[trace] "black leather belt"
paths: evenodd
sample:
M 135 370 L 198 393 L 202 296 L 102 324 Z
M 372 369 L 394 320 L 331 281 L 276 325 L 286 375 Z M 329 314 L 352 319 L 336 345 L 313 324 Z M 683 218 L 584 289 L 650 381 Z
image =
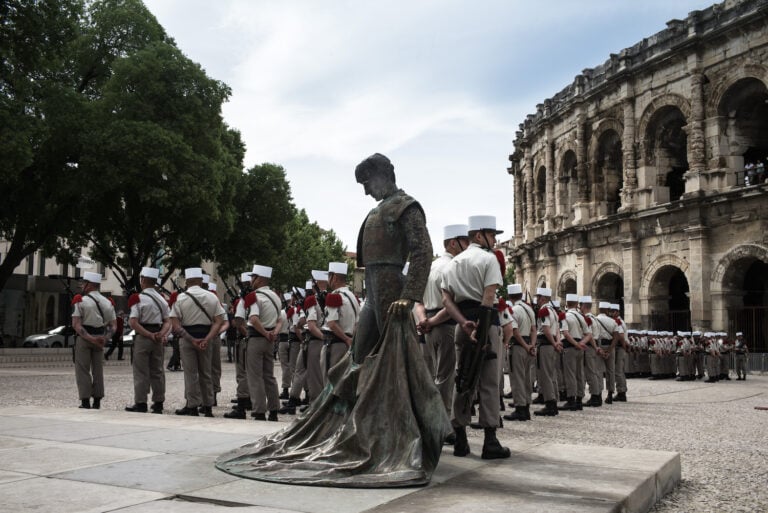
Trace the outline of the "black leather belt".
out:
M 601 346 L 610 345 L 612 341 L 611 339 L 601 339 L 600 338 L 599 343 Z
M 161 324 L 150 324 L 140 323 L 140 324 L 144 329 L 153 333 L 155 333 L 159 332 L 162 326 Z
M 91 335 L 99 336 L 105 334 L 105 327 L 97 327 L 85 325 L 83 325 L 83 328 Z
M 546 336 L 542 335 L 538 335 L 537 337 L 537 341 L 540 346 L 550 346 L 552 345 L 550 341 L 548 340 Z
M 477 321 L 479 318 L 479 314 L 481 306 L 481 303 L 473 300 L 466 300 L 458 303 L 457 305 L 463 316 L 472 321 Z M 496 326 L 500 325 L 498 310 L 494 310 L 494 314 L 492 317 L 492 324 Z
M 210 331 L 211 325 L 199 324 L 193 325 L 182 326 L 187 333 L 192 337 L 196 339 L 200 339 L 206 337 Z
M 336 343 L 342 343 L 346 345 L 346 342 L 332 333 L 328 332 L 324 333 L 325 337 L 324 338 L 324 342 L 326 345 L 330 345 Z M 352 335 L 344 333 L 349 337 L 352 337 Z
M 278 341 L 281 342 L 288 342 L 289 340 L 289 336 L 290 335 L 281 333 L 281 334 L 278 335 Z
M 249 338 L 258 337 L 263 338 L 265 337 L 254 328 L 250 326 L 248 326 L 247 331 L 248 329 L 248 334 Z M 265 328 L 265 330 L 269 331 L 270 330 L 274 328 Z

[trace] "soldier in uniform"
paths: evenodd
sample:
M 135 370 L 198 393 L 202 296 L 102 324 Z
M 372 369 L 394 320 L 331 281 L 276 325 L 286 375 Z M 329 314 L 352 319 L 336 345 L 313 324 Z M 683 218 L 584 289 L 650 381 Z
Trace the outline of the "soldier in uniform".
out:
M 360 312 L 360 307 L 357 299 L 349 289 L 346 284 L 348 264 L 341 262 L 330 262 L 328 270 L 328 285 L 333 291 L 326 296 L 325 323 L 322 328 L 324 336 L 324 344 L 322 356 L 324 383 L 327 383 L 329 370 L 338 363 L 351 347 Z
M 248 340 L 246 344 L 246 370 L 249 392 L 253 408 L 251 416 L 258 420 L 278 421 L 277 416 L 280 405 L 278 385 L 274 373 L 274 346 L 277 341 L 282 322 L 280 315 L 280 298 L 268 287 L 273 272 L 270 266 L 254 265 L 251 277 L 251 284 L 253 291 L 246 296 L 244 304 L 250 324 L 248 328 Z
M 597 341 L 599 346 L 597 372 L 598 376 L 605 374 L 606 388 L 608 393 L 604 403 L 608 404 L 612 404 L 613 400 L 613 394 L 615 390 L 615 348 L 619 341 L 619 333 L 617 323 L 607 314 L 612 305 L 608 302 L 602 301 L 599 304 L 599 315 L 595 317 L 592 326 L 593 332 L 593 336 Z M 588 402 L 587 405 L 592 406 Z
M 479 422 L 484 428 L 484 443 L 481 457 L 485 459 L 508 458 L 511 454 L 509 449 L 501 446 L 496 436 L 496 429 L 499 425 L 499 375 L 497 358 L 501 353 L 501 343 L 498 329 L 491 329 L 499 324 L 498 310 L 494 308 L 497 287 L 503 283 L 500 265 L 492 249 L 496 242 L 496 235 L 503 232 L 496 229 L 496 219 L 492 216 L 471 216 L 469 220 L 468 232 L 470 244 L 466 250 L 454 257 L 443 274 L 443 305 L 457 324 L 455 331 L 455 344 L 458 352 L 459 372 L 463 372 L 465 360 L 476 351 L 472 346 L 479 343 L 490 344 L 490 350 L 481 355 L 477 393 L 479 401 Z M 458 390 L 454 396 L 452 424 L 455 436 L 454 455 L 462 457 L 470 453 L 466 430 L 471 420 L 471 408 L 475 390 Z M 477 340 L 477 333 L 488 333 L 487 340 Z M 470 382 L 469 377 L 460 374 L 458 378 Z
M 615 400 L 621 402 L 626 402 L 627 385 L 625 371 L 627 364 L 629 350 L 629 346 L 626 339 L 626 325 L 620 315 L 620 304 L 611 304 L 610 318 L 613 318 L 617 325 L 617 330 L 619 334 L 619 338 L 615 350 L 615 377 L 616 395 Z
M 181 358 L 184 370 L 186 406 L 174 412 L 178 415 L 199 416 L 198 408 L 202 406 L 205 417 L 213 417 L 212 408 L 214 400 L 213 385 L 211 373 L 211 351 L 210 342 L 213 338 L 218 337 L 225 312 L 217 298 L 201 287 L 203 276 L 201 268 L 189 268 L 185 270 L 187 290 L 178 295 L 172 307 L 170 315 L 174 334 L 181 338 L 180 345 Z
M 720 340 L 720 352 L 721 356 L 720 361 L 720 379 L 728 381 L 732 380 L 729 376 L 730 370 L 730 362 L 731 344 L 727 337 L 727 333 L 721 331 L 719 334 Z
M 152 413 L 162 414 L 165 397 L 164 352 L 167 336 L 171 329 L 170 310 L 166 301 L 155 288 L 159 274 L 158 268 L 143 267 L 140 274 L 140 284 L 142 291 L 131 295 L 128 300 L 129 312 L 129 325 L 135 332 L 132 354 L 132 361 L 134 384 L 134 404 L 125 408 L 126 411 L 137 412 L 148 412 L 147 397 L 151 388 L 152 394 Z
M 584 354 L 592 339 L 592 333 L 586 320 L 578 308 L 579 298 L 578 294 L 566 294 L 566 300 L 567 310 L 565 314 L 566 327 L 562 331 L 564 342 L 563 359 L 564 373 L 567 395 L 567 403 L 559 409 L 574 411 L 583 410 L 583 396 L 585 387 L 584 364 Z
M 245 308 L 244 297 L 240 297 L 234 301 L 234 308 L 235 312 L 233 321 L 237 334 L 237 339 L 235 347 L 236 393 L 235 403 L 230 412 L 224 414 L 224 418 L 246 419 L 246 411 L 251 409 L 252 405 L 250 399 L 245 363 L 245 351 L 248 335 L 248 329 L 249 323 Z M 240 277 L 242 296 L 246 296 L 250 289 L 250 272 L 243 272 Z
M 291 349 L 290 334 L 293 327 L 292 318 L 294 313 L 292 293 L 288 292 L 282 294 L 283 308 L 280 313 L 281 323 L 281 327 L 278 334 L 277 349 L 277 353 L 281 371 L 281 386 L 282 390 L 279 397 L 286 400 L 289 398 L 289 390 L 292 379 L 293 371 L 291 367 Z
M 588 295 L 579 297 L 579 309 L 583 316 L 589 328 L 591 335 L 590 340 L 586 347 L 584 358 L 585 374 L 585 380 L 589 387 L 590 396 L 590 400 L 582 405 L 593 407 L 602 407 L 602 402 L 603 380 L 602 365 L 600 356 L 602 351 L 595 336 L 595 328 L 596 318 L 591 311 L 592 307 L 592 297 Z
M 720 358 L 719 349 L 716 337 L 716 333 L 710 332 L 705 332 L 703 338 L 703 342 L 706 353 L 706 364 L 708 379 L 704 381 L 710 383 L 716 382 L 719 380 L 720 370 Z
M 525 421 L 530 420 L 530 407 L 532 391 L 532 378 L 531 374 L 532 364 L 536 356 L 536 316 L 532 307 L 523 301 L 522 285 L 518 284 L 510 284 L 507 289 L 509 299 L 513 302 L 512 313 L 515 324 L 512 335 L 510 351 L 510 383 L 515 409 L 513 413 L 504 416 L 504 419 L 512 421 Z
M 104 358 L 103 353 L 105 343 L 110 340 L 117 328 L 116 317 L 114 307 L 110 299 L 105 298 L 100 292 L 101 274 L 92 272 L 85 272 L 82 279 L 81 289 L 82 293 L 75 296 L 72 301 L 74 309 L 72 316 L 72 326 L 75 332 L 79 336 L 75 343 L 75 370 L 77 387 L 81 403 L 80 408 L 90 408 L 99 409 L 101 400 L 104 396 L 103 362 Z M 91 406 L 91 397 L 94 398 Z
M 736 332 L 736 339 L 733 350 L 735 355 L 735 370 L 737 374 L 737 380 L 746 380 L 747 368 L 747 355 L 749 352 L 746 342 L 744 341 L 743 332 Z
M 454 340 L 456 323 L 443 306 L 441 285 L 443 274 L 451 260 L 469 245 L 467 224 L 445 225 L 443 245 L 445 252 L 433 261 L 424 294 L 424 304 L 417 304 L 417 313 L 421 330 L 425 334 L 428 358 L 433 364 L 429 370 L 440 393 L 447 412 L 450 418 L 452 405 L 456 365 L 456 354 Z
M 560 322 L 558 314 L 551 302 L 552 290 L 546 287 L 538 287 L 537 292 L 537 305 L 538 310 L 537 317 L 537 379 L 539 390 L 539 394 L 543 399 L 545 407 L 533 413 L 538 416 L 558 416 L 557 402 L 558 394 L 556 367 L 559 355 L 562 351 L 562 345 L 560 341 Z

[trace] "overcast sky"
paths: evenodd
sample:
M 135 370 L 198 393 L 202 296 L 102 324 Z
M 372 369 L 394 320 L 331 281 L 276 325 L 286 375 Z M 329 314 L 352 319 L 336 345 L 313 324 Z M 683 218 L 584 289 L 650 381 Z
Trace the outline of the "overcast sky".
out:
M 513 235 L 512 179 L 506 172 L 517 125 L 543 101 L 568 85 L 581 70 L 603 63 L 609 56 L 663 29 L 670 18 L 684 19 L 690 11 L 708 7 L 713 2 L 688 0 L 580 0 L 370 1 L 144 0 L 187 57 L 201 64 L 209 75 L 230 85 L 233 94 L 223 110 L 227 124 L 241 131 L 247 150 L 245 166 L 271 161 L 285 167 L 295 203 L 324 228 L 332 228 L 349 249 L 354 252 L 359 225 L 375 203 L 354 180 L 354 166 L 375 151 L 387 155 L 394 164 L 399 186 L 422 203 L 436 252 L 441 244 L 443 225 L 465 222 L 470 214 L 496 215 L 502 241 Z

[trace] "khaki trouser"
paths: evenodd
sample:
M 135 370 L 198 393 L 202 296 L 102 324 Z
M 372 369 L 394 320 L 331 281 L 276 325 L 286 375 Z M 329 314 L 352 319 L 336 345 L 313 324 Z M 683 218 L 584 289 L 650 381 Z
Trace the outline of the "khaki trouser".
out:
M 601 346 L 601 350 L 608 352 L 607 359 L 599 358 L 603 363 L 603 371 L 605 376 L 606 390 L 609 394 L 613 394 L 616 389 L 615 369 L 616 365 L 616 353 L 615 348 L 611 351 L 609 345 Z
M 278 356 L 282 372 L 281 381 L 282 388 L 287 389 L 291 387 L 294 372 L 296 368 L 296 364 L 300 351 L 300 343 L 297 341 L 292 342 L 286 341 L 280 341 L 278 347 Z
M 79 397 L 81 400 L 88 399 L 92 397 L 100 399 L 104 397 L 104 387 L 103 368 L 104 354 L 103 349 L 86 341 L 80 337 L 78 337 L 75 344 L 75 374 Z
M 238 339 L 235 346 L 236 355 L 235 353 L 236 365 L 235 364 L 236 375 L 236 384 L 237 382 L 236 395 L 238 399 L 246 399 L 250 397 L 247 378 L 245 356 L 247 344 L 247 341 L 243 339 Z
M 720 371 L 720 356 L 718 355 L 713 356 L 709 353 L 706 357 L 706 363 L 708 378 L 713 379 L 718 378 Z
M 320 359 L 324 387 L 328 382 L 328 371 L 336 365 L 344 356 L 349 351 L 349 347 L 344 342 L 336 342 L 332 343 L 325 343 L 321 350 Z
M 308 342 L 307 355 L 306 380 L 306 387 L 308 394 L 309 401 L 316 399 L 322 391 L 324 386 L 323 381 L 323 374 L 324 362 L 321 362 L 321 356 L 324 343 L 321 339 L 313 338 Z
M 552 401 L 557 399 L 556 365 L 558 354 L 552 345 L 539 345 L 537 357 L 537 377 L 539 389 L 539 394 L 543 396 L 544 401 Z
M 566 393 L 568 398 L 583 397 L 585 384 L 584 369 L 584 355 L 585 351 L 575 348 L 566 341 L 566 345 L 563 352 L 564 379 L 566 388 Z
M 598 355 L 593 346 L 589 345 L 586 350 L 584 358 L 586 374 L 586 379 L 589 386 L 589 393 L 592 395 L 601 395 L 603 390 L 603 383 L 604 361 Z
M 728 376 L 730 369 L 730 353 L 722 353 L 720 357 L 720 374 Z
M 296 343 L 296 350 L 297 356 L 288 397 L 297 399 L 301 397 L 302 390 L 307 389 L 306 382 L 307 369 L 304 352 L 301 347 L 306 343 L 302 342 L 303 343 Z
M 147 398 L 151 387 L 152 395 L 152 402 L 165 402 L 164 353 L 164 345 L 136 333 L 132 351 L 132 364 L 134 384 L 134 402 L 138 404 L 147 402 Z
M 694 355 L 694 366 L 697 376 L 703 376 L 705 371 L 704 364 L 704 355 L 700 352 L 697 351 Z
M 204 406 L 208 407 L 213 405 L 213 387 L 211 373 L 211 348 L 210 344 L 205 350 L 200 350 L 189 341 L 182 339 L 180 342 L 180 350 L 184 376 L 185 386 L 186 407 L 193 407 Z
M 627 389 L 625 370 L 627 362 L 627 353 L 621 346 L 617 346 L 615 350 L 615 386 L 616 392 L 622 393 L 626 393 Z
M 556 353 L 555 362 L 555 376 L 556 390 L 559 392 L 566 392 L 566 387 L 564 373 L 563 353 Z M 567 340 L 563 343 L 567 344 Z
M 499 358 L 491 360 L 484 360 L 481 364 L 476 392 L 479 402 L 479 423 L 484 427 L 498 427 L 500 418 L 499 383 Z M 475 393 L 454 394 L 452 426 L 457 427 L 465 427 L 471 423 L 471 407 Z M 460 361 L 460 351 L 464 345 L 473 343 L 470 338 L 459 326 L 455 326 L 455 342 L 457 357 L 457 362 Z M 489 334 L 492 350 L 498 355 L 502 354 L 498 330 L 490 329 Z
M 746 359 L 746 354 L 741 354 L 737 353 L 735 356 L 735 370 L 737 374 L 737 377 L 746 377 L 747 368 L 746 365 L 747 357 Z
M 211 358 L 211 373 L 213 390 L 214 394 L 221 392 L 221 376 L 222 372 L 221 363 L 221 340 L 219 336 L 215 336 L 210 342 Z
M 454 342 L 456 325 L 452 323 L 444 323 L 432 328 L 430 332 L 426 334 L 426 351 L 429 355 L 426 361 L 434 363 L 429 370 L 439 391 L 448 415 L 450 416 L 453 400 L 456 366 L 456 353 Z
M 516 407 L 521 407 L 530 405 L 531 401 L 532 388 L 531 369 L 531 362 L 536 360 L 523 347 L 514 343 L 511 347 L 511 362 L 510 383 L 513 396 L 513 400 Z
M 247 342 L 246 355 L 246 368 L 249 390 L 253 408 L 253 413 L 264 413 L 268 410 L 275 411 L 280 408 L 279 393 L 277 382 L 274 373 L 274 359 L 273 344 L 263 337 L 250 337 Z
M 650 371 L 652 376 L 661 375 L 662 373 L 661 365 L 660 360 L 660 356 L 654 352 L 649 355 L 650 363 Z

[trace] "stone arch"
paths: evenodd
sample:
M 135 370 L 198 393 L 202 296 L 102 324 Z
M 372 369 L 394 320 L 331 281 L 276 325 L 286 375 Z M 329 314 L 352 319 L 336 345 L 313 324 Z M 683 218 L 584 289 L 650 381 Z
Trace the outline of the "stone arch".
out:
M 543 165 L 537 168 L 536 167 L 534 190 L 536 213 L 536 222 L 543 222 L 546 215 L 547 175 L 547 168 Z
M 592 278 L 591 287 L 591 294 L 595 302 L 605 299 L 621 299 L 619 298 L 602 298 L 598 297 L 600 293 L 599 288 L 600 285 L 608 275 L 615 275 L 623 281 L 623 268 L 618 264 L 611 262 L 603 263 L 594 274 Z
M 639 120 L 637 133 L 641 139 L 644 138 L 649 125 L 655 113 L 664 107 L 677 107 L 682 113 L 686 120 L 690 119 L 690 114 L 691 110 L 690 103 L 687 99 L 677 94 L 668 93 L 655 98 L 646 106 Z
M 706 117 L 712 117 L 717 116 L 724 97 L 730 88 L 743 79 L 754 78 L 761 81 L 768 87 L 768 67 L 756 62 L 748 62 L 748 63 L 732 66 L 722 73 L 716 78 L 712 76 L 707 77 L 711 79 L 710 86 L 710 93 L 707 98 L 706 107 Z
M 536 288 L 545 287 L 547 287 L 547 280 L 546 276 L 543 274 L 537 278 L 536 283 Z
M 759 260 L 768 263 L 768 248 L 757 244 L 743 244 L 732 249 L 724 256 L 719 261 L 711 275 L 710 284 L 710 291 L 713 293 L 722 293 L 725 288 L 726 275 L 736 262 L 746 259 L 750 259 Z
M 598 156 L 598 142 L 600 138 L 606 131 L 613 130 L 621 137 L 623 134 L 624 127 L 622 122 L 615 118 L 605 118 L 600 121 L 595 129 L 592 133 L 590 140 L 588 153 L 590 161 L 595 162 Z
M 553 293 L 558 298 L 565 299 L 566 294 L 571 293 L 577 293 L 577 276 L 575 271 L 569 269 L 562 273 L 559 279 L 557 289 Z
M 756 165 L 760 162 L 765 163 L 768 156 L 768 102 L 768 88 L 763 80 L 757 77 L 747 76 L 735 81 L 730 81 L 730 86 L 724 90 L 720 96 L 720 101 L 717 105 L 717 121 L 721 135 L 724 139 L 725 166 L 737 169 L 742 169 L 746 163 Z M 751 177 L 750 185 L 755 185 L 754 177 Z
M 657 272 L 663 267 L 670 266 L 678 268 L 687 276 L 690 265 L 688 261 L 673 254 L 666 254 L 659 257 L 646 268 L 643 273 L 640 284 L 639 297 L 640 301 L 647 301 L 650 295 L 650 285 Z

